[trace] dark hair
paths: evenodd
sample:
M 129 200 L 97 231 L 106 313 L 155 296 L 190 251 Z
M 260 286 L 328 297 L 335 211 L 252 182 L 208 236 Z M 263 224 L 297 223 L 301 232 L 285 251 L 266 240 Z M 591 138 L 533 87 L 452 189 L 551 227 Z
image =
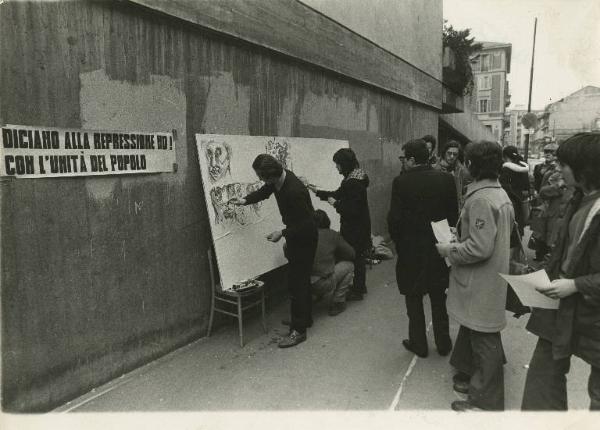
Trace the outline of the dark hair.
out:
M 503 148 L 502 153 L 503 157 L 507 157 L 508 158 L 513 162 L 517 164 L 524 162 L 524 161 L 523 157 L 519 154 L 517 147 L 513 146 L 507 146 Z
M 355 154 L 350 148 L 342 148 L 334 153 L 333 158 L 334 162 L 340 165 L 342 175 L 346 176 L 355 169 L 359 167 L 359 163 Z
M 432 146 L 432 153 L 435 148 L 437 143 L 437 142 L 436 138 L 432 135 L 426 135 L 421 138 L 421 139 L 426 142 L 430 142 Z
M 497 179 L 499 175 L 502 165 L 502 149 L 498 143 L 489 141 L 470 142 L 466 148 L 465 154 L 468 161 L 468 169 L 471 176 L 477 180 L 488 179 Z
M 426 164 L 429 159 L 429 152 L 426 144 L 423 139 L 414 139 L 409 141 L 405 144 L 403 148 L 406 160 L 413 158 L 417 164 Z
M 283 171 L 283 167 L 277 159 L 270 155 L 266 154 L 261 154 L 257 156 L 252 164 L 253 169 L 257 172 L 258 176 L 262 179 L 278 178 L 282 175 Z
M 451 140 L 447 142 L 443 150 L 442 154 L 445 155 L 448 149 L 452 148 L 456 148 L 459 149 L 459 156 L 462 151 L 460 145 L 457 141 L 453 140 Z
M 564 141 L 559 147 L 556 154 L 559 162 L 570 167 L 573 173 L 574 179 L 589 188 L 594 189 L 600 189 L 600 132 L 587 132 L 576 134 Z
M 327 213 L 320 209 L 318 209 L 314 211 L 313 217 L 315 221 L 318 228 L 325 229 L 329 228 L 331 224 L 330 220 L 327 214 Z

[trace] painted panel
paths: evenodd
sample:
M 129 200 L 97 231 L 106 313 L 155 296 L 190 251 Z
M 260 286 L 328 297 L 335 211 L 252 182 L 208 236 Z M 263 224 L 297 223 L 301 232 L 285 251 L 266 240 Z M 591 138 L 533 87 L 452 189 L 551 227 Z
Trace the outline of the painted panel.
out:
M 287 169 L 292 171 L 300 178 L 316 185 L 319 189 L 334 190 L 339 186 L 340 176 L 329 160 L 338 149 L 348 147 L 348 143 L 340 140 L 305 138 L 219 135 L 198 135 L 196 139 L 206 205 L 209 209 L 209 217 L 222 288 L 229 289 L 237 282 L 256 277 L 287 263 L 282 251 L 282 243 L 271 243 L 264 238 L 270 233 L 284 228 L 274 196 L 256 204 L 244 206 L 236 206 L 227 202 L 233 198 L 241 198 L 265 185 L 256 176 L 251 164 L 257 155 L 265 153 L 273 155 Z M 310 193 L 313 207 L 327 212 L 332 222 L 332 228 L 339 231 L 339 216 L 333 208 Z

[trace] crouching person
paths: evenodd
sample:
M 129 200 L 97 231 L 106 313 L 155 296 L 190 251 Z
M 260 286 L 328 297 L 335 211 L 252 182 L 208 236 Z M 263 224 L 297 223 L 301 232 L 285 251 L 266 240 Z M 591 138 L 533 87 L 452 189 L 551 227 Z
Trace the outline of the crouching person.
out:
M 331 299 L 328 312 L 330 316 L 334 316 L 346 310 L 346 295 L 353 281 L 354 275 L 354 264 L 355 254 L 354 250 L 342 237 L 338 232 L 330 229 L 330 220 L 327 214 L 322 210 L 316 210 L 314 216 L 318 230 L 318 241 L 316 254 L 311 275 L 311 282 L 313 299 L 318 300 L 326 295 L 331 295 Z

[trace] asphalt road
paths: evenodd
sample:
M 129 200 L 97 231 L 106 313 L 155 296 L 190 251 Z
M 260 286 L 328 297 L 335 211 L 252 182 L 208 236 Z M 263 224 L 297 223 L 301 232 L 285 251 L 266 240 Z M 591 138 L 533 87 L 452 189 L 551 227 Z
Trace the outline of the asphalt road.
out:
M 449 411 L 450 402 L 461 397 L 452 390 L 452 371 L 447 358 L 438 356 L 430 333 L 430 356 L 425 359 L 417 358 L 402 347 L 401 342 L 407 335 L 407 320 L 403 297 L 398 292 L 394 277 L 394 261 L 386 261 L 368 271 L 369 292 L 364 301 L 350 303 L 346 311 L 335 317 L 327 316 L 326 304 L 315 305 L 315 323 L 306 342 L 296 347 L 282 350 L 277 347 L 278 337 L 285 334 L 287 329 L 279 323 L 287 314 L 287 302 L 272 308 L 268 315 L 269 333 L 264 334 L 256 316 L 247 321 L 247 345 L 239 348 L 235 321 L 218 329 L 212 336 L 193 343 L 58 408 L 56 412 L 260 411 Z M 508 361 L 505 367 L 505 387 L 506 409 L 519 411 L 527 365 L 537 339 L 524 330 L 528 316 L 518 319 L 508 316 L 509 326 L 501 333 Z M 568 383 L 570 409 L 585 409 L 589 406 L 586 389 L 589 367 L 578 359 L 573 359 Z M 454 323 L 451 328 L 454 338 L 457 328 Z

